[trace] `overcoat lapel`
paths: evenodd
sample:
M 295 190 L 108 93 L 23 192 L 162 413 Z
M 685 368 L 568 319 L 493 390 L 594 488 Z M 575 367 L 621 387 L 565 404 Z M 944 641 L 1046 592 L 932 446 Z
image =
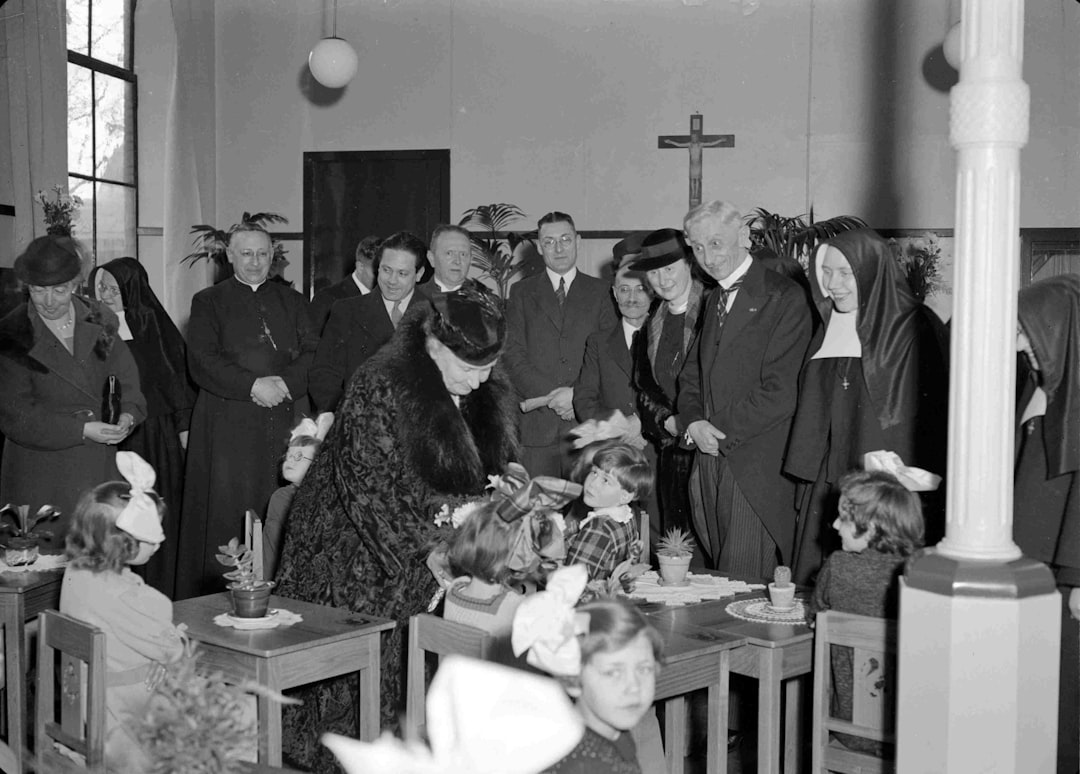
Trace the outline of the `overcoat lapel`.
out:
M 71 385 L 76 389 L 92 398 L 98 398 L 100 394 L 100 386 L 90 385 L 86 377 L 86 370 L 80 365 L 93 355 L 92 351 L 100 333 L 100 327 L 85 320 L 85 310 L 77 309 L 78 320 L 75 327 L 74 356 L 69 354 L 61 342 L 47 329 L 39 332 L 29 355 L 50 370 L 51 374 Z M 44 323 L 32 323 L 43 327 Z
M 541 281 L 536 284 L 536 299 L 541 310 L 550 319 L 556 330 L 561 331 L 564 323 L 564 309 L 560 307 L 550 283 L 546 274 L 541 275 Z M 566 304 L 570 302 L 570 295 L 573 291 L 573 284 L 567 295 Z
M 629 377 L 631 374 L 632 362 L 630 353 L 626 346 L 622 322 L 619 322 L 608 340 L 608 349 L 614 363 Z
M 743 329 L 754 317 L 765 301 L 763 282 L 763 267 L 757 262 L 753 262 L 746 274 L 736 295 L 735 299 L 720 331 L 718 345 L 714 356 L 719 357 L 730 344 L 737 339 Z M 718 323 L 718 314 L 715 302 L 712 308 L 706 312 L 714 316 L 714 324 Z M 718 304 L 721 297 L 718 291 L 711 296 Z

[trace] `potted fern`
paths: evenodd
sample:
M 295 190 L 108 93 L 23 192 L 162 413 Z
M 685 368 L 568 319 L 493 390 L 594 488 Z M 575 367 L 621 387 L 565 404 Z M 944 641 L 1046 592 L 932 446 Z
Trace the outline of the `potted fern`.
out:
M 856 216 L 839 216 L 815 223 L 812 207 L 808 216 L 797 216 L 789 217 L 770 212 L 762 208 L 757 208 L 745 219 L 750 228 L 751 243 L 754 248 L 769 248 L 778 256 L 796 261 L 806 270 L 811 252 L 818 243 L 844 231 L 865 227 L 866 223 Z
M 686 577 L 694 549 L 694 541 L 689 532 L 680 528 L 671 528 L 658 540 L 656 553 L 659 564 L 661 580 L 664 585 L 684 585 L 688 583 Z
M 235 616 L 241 618 L 260 618 L 267 615 L 273 582 L 261 580 L 255 570 L 253 552 L 234 537 L 227 545 L 218 547 L 220 552 L 215 556 L 222 565 L 233 568 L 222 576 L 231 582 L 228 586 Z
M 39 543 L 41 538 L 52 538 L 51 531 L 37 529 L 42 523 L 57 518 L 61 512 L 52 505 L 44 505 L 31 517 L 29 513 L 29 505 L 20 505 L 8 504 L 0 508 L 0 531 L 11 535 L 5 539 L 3 556 L 5 563 L 11 566 L 25 566 L 33 563 L 39 557 Z
M 525 218 L 526 214 L 514 204 L 495 203 L 472 208 L 465 211 L 458 225 L 465 228 L 478 227 L 485 230 L 487 234 L 470 232 L 473 264 L 481 271 L 481 279 L 489 279 L 494 282 L 498 295 L 503 299 L 507 298 L 510 283 L 518 275 L 525 277 L 530 276 L 542 266 L 540 256 L 529 236 L 505 231 L 510 225 Z M 500 232 L 506 232 L 505 240 L 499 237 Z M 519 247 L 523 254 L 518 256 Z

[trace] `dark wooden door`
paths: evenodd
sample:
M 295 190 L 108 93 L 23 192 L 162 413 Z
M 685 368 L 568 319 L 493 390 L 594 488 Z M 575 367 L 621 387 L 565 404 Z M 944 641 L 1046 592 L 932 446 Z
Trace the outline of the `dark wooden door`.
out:
M 434 227 L 450 219 L 450 185 L 449 150 L 304 152 L 304 292 L 310 298 L 313 293 L 344 278 L 353 269 L 356 245 L 364 237 L 370 235 L 384 237 L 401 230 L 410 231 L 426 243 Z

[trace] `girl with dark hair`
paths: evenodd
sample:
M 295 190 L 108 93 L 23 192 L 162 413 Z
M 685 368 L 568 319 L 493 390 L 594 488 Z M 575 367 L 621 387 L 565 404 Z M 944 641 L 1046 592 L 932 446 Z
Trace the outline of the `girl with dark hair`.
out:
M 144 568 L 146 581 L 171 598 L 174 594 L 178 541 L 179 516 L 182 505 L 184 460 L 183 456 L 195 394 L 187 376 L 185 343 L 182 336 L 151 288 L 145 268 L 134 258 L 122 257 L 98 266 L 90 272 L 89 283 L 95 298 L 119 317 L 119 335 L 127 344 L 137 364 L 141 391 L 146 398 L 148 416 L 119 447 L 137 453 L 157 471 L 158 491 L 176 516 L 167 523 L 165 550 L 158 552 Z

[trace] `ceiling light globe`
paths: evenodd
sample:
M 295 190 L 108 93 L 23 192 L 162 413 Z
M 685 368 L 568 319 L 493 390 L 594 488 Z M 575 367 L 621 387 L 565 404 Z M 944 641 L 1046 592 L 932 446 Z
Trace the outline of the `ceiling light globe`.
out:
M 341 38 L 329 37 L 319 41 L 309 54 L 309 68 L 316 81 L 328 88 L 342 88 L 352 80 L 358 68 L 358 57 L 356 52 L 348 42 Z

